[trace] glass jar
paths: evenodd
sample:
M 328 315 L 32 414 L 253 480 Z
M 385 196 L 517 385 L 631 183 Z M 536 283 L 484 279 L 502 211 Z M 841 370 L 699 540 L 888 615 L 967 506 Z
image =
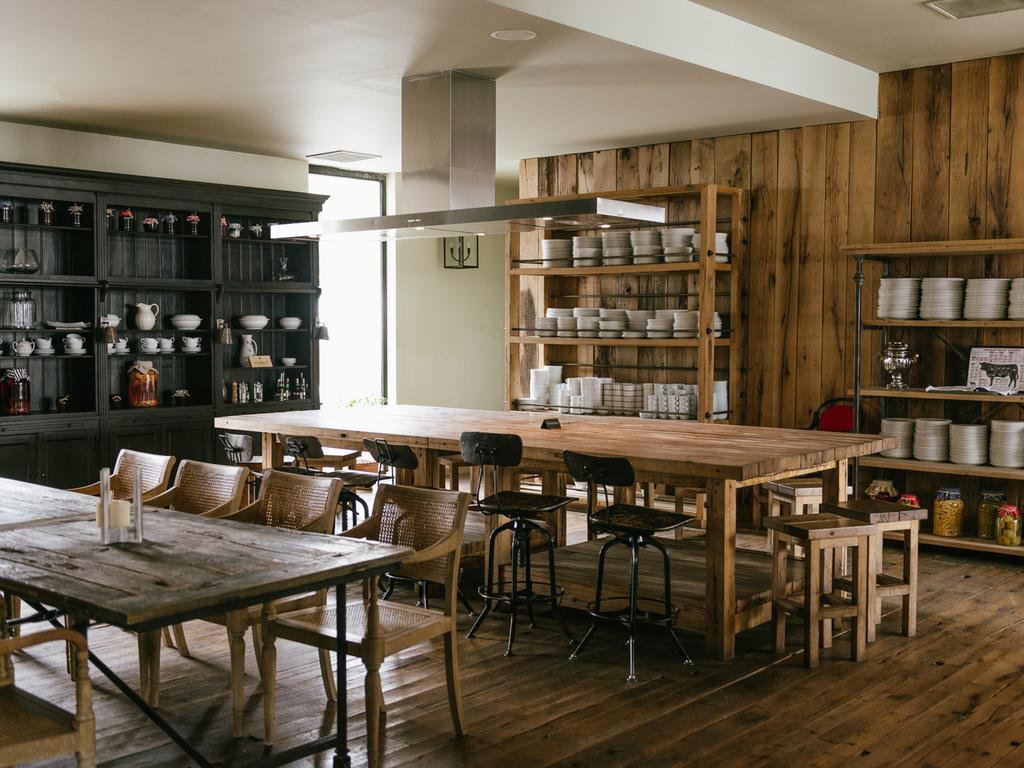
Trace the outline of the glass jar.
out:
M 958 537 L 963 534 L 964 504 L 959 488 L 944 487 L 937 490 L 933 511 L 933 520 L 932 531 L 935 535 L 947 537 Z
M 135 361 L 128 372 L 128 400 L 130 407 L 142 408 L 147 407 L 157 407 L 158 401 L 157 384 L 159 373 L 153 366 L 152 362 L 146 361 Z
M 1015 505 L 1003 504 L 998 508 L 995 524 L 995 540 L 997 544 L 1008 546 L 1020 546 L 1022 539 L 1022 531 L 1020 514 L 1018 509 Z
M 1000 506 L 1006 503 L 1006 494 L 1000 490 L 982 489 L 980 493 L 980 499 L 977 506 L 977 535 L 981 538 L 991 539 L 995 538 L 995 529 L 996 515 Z
M 2 308 L 2 324 L 6 328 L 29 330 L 35 328 L 36 310 L 36 303 L 29 290 L 15 289 L 11 298 L 5 299 Z
M 2 394 L 3 408 L 5 415 L 26 415 L 30 413 L 30 380 L 28 371 L 24 369 L 7 369 L 4 373 L 1 390 Z

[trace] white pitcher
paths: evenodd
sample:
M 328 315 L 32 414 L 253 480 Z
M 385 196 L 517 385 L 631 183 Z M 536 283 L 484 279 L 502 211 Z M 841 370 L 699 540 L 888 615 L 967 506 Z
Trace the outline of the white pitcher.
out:
M 156 323 L 156 317 L 159 312 L 159 306 L 155 304 L 140 303 L 136 305 L 135 325 L 140 330 L 152 330 Z
M 250 357 L 258 353 L 257 345 L 252 334 L 241 334 L 241 342 L 239 354 L 239 365 L 243 367 L 247 367 L 247 362 Z

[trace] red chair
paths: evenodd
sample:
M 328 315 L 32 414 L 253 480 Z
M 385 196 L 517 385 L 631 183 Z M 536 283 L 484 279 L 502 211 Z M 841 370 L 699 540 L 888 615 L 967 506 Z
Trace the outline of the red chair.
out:
M 808 429 L 829 432 L 855 432 L 855 412 L 853 399 L 848 397 L 836 397 L 825 401 L 816 409 Z

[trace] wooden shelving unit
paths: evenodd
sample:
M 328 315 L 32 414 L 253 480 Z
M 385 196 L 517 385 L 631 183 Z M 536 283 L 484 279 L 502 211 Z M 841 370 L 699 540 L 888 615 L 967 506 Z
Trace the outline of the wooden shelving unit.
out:
M 742 413 L 743 388 L 740 355 L 742 327 L 738 279 L 746 250 L 747 195 L 742 189 L 711 184 L 541 198 L 547 200 L 573 199 L 597 195 L 666 207 L 668 223 L 655 227 L 694 226 L 699 233 L 728 231 L 731 245 L 730 263 L 718 264 L 707 250 L 710 237 L 705 239 L 695 262 L 577 268 L 546 268 L 540 265 L 542 239 L 600 232 L 509 231 L 507 255 L 508 295 L 506 318 L 506 408 L 515 409 L 519 399 L 529 395 L 529 369 L 543 365 L 563 365 L 577 376 L 596 375 L 613 377 L 618 382 L 688 383 L 698 385 L 698 417 L 702 422 Z M 544 314 L 547 308 L 577 306 L 634 309 L 698 309 L 698 338 L 686 339 L 655 339 L 540 337 L 535 334 L 535 318 Z M 729 380 L 729 414 L 713 414 L 713 381 Z M 724 335 L 715 339 L 713 317 L 716 310 L 723 317 Z

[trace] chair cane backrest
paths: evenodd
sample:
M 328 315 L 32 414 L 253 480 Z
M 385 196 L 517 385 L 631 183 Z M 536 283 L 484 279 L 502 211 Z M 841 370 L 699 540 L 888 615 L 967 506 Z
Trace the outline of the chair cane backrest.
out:
M 269 470 L 264 474 L 259 497 L 259 522 L 267 526 L 324 533 L 332 532 L 342 485 L 340 480 L 331 477 L 302 475 L 276 470 Z
M 175 481 L 176 494 L 174 500 L 174 508 L 179 511 L 200 515 L 228 503 L 233 502 L 233 506 L 226 509 L 224 513 L 233 513 L 237 510 L 241 502 L 249 472 L 247 468 L 213 464 L 191 460 L 181 460 Z
M 124 449 L 119 452 L 115 465 L 114 472 L 111 477 L 111 494 L 116 499 L 131 499 L 135 469 L 142 469 L 142 494 L 166 489 L 176 457 L 151 454 Z

